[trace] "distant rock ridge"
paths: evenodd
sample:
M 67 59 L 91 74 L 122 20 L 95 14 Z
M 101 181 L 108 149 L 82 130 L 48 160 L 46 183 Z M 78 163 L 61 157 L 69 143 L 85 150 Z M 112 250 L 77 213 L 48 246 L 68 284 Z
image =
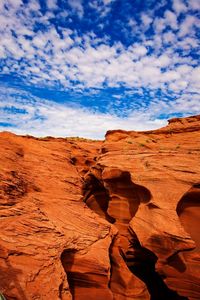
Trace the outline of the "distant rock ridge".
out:
M 159 129 L 150 130 L 142 131 L 128 131 L 119 129 L 117 130 L 108 130 L 105 136 L 106 140 L 111 135 L 117 134 L 119 133 L 124 134 L 128 134 L 132 136 L 137 135 L 143 133 L 148 134 L 157 133 L 155 134 L 166 133 L 179 133 L 187 131 L 187 132 L 198 131 L 200 128 L 200 115 L 195 115 L 197 116 L 193 116 L 182 118 L 173 118 L 168 120 L 168 125 Z
M 35 299 L 90 300 L 200 300 L 200 242 L 199 233 L 200 207 L 200 115 L 186 118 L 173 118 L 165 128 L 142 132 L 118 130 L 108 131 L 104 142 L 78 138 L 64 138 L 20 136 L 6 132 L 0 133 L 0 278 L 0 291 L 6 299 L 29 300 Z

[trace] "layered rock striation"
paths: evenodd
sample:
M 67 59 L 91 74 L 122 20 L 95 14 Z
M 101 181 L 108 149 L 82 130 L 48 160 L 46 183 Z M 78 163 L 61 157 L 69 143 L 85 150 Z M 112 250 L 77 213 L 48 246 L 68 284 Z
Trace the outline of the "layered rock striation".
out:
M 94 141 L 82 139 L 46 138 L 36 138 L 28 136 L 18 136 L 6 132 L 0 133 L 0 281 L 0 292 L 8 299 L 27 300 L 31 299 L 120 300 L 194 300 L 200 299 L 200 240 L 199 236 L 200 198 L 200 115 L 195 117 L 170 119 L 168 126 L 157 130 L 142 132 L 116 130 L 107 132 L 105 141 Z

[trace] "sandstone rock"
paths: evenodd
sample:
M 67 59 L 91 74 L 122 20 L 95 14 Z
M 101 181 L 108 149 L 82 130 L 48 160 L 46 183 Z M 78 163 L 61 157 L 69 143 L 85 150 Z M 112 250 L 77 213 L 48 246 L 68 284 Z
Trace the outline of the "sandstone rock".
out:
M 200 299 L 200 242 L 198 229 L 200 213 L 199 207 L 200 199 L 200 115 L 182 119 L 171 119 L 168 126 L 154 131 L 140 132 L 118 130 L 107 132 L 105 142 L 73 138 L 69 139 L 47 137 L 42 139 L 26 136 L 18 136 L 6 132 L 0 133 L 0 281 L 0 292 L 8 299 L 27 300 L 31 299 L 120 300 L 194 300 Z
M 82 178 L 79 173 L 76 166 L 72 164 L 71 157 L 75 148 L 84 156 L 87 148 L 88 156 L 94 157 L 101 142 L 96 142 L 95 146 L 87 142 L 80 142 L 80 144 L 63 139 L 39 139 L 16 136 L 8 133 L 1 133 L 0 138 L 1 182 L 0 215 L 1 219 L 0 228 L 0 290 L 7 299 L 72 299 L 72 294 L 68 283 L 66 270 L 62 258 L 66 251 L 72 254 L 90 251 L 96 242 L 101 248 L 101 259 L 96 266 L 96 275 L 102 278 L 105 288 L 108 284 L 110 273 L 109 253 L 108 249 L 113 237 L 113 231 L 109 223 L 103 221 L 82 202 L 81 190 L 82 186 Z M 85 260 L 83 255 L 83 259 L 90 267 L 92 273 L 95 256 L 95 252 Z M 80 166 L 83 170 L 89 166 Z
M 188 118 L 171 120 L 168 126 L 154 131 L 140 132 L 111 131 L 107 133 L 103 152 L 97 163 L 102 167 L 102 174 L 106 174 L 104 181 L 104 185 L 109 192 L 108 214 L 116 218 L 116 226 L 122 226 L 119 230 L 120 234 L 124 235 L 120 213 L 126 218 L 122 221 L 127 223 L 129 214 L 129 229 L 136 242 L 130 242 L 128 250 L 121 244 L 125 251 L 130 269 L 145 282 L 153 299 L 200 299 L 199 233 L 198 235 L 200 187 L 199 182 L 200 167 L 199 166 L 200 152 L 200 115 Z M 126 174 L 126 180 L 122 180 L 122 174 Z

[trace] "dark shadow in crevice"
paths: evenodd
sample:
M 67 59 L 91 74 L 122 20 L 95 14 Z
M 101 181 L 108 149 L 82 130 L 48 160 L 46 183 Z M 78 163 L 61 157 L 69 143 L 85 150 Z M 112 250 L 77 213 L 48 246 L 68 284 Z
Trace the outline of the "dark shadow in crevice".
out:
M 82 190 L 84 198 L 83 200 L 91 210 L 95 211 L 98 214 L 112 224 L 115 223 L 115 219 L 108 214 L 108 211 L 107 213 L 110 198 L 108 192 L 103 185 L 94 175 L 90 174 L 85 181 L 83 186 L 83 190 Z
M 93 175 L 91 173 L 86 180 L 83 189 L 84 200 L 89 208 L 90 208 L 111 223 L 115 221 L 123 220 L 123 215 L 115 218 L 112 217 L 112 209 L 116 210 L 114 214 L 117 216 L 117 208 L 120 208 L 120 202 L 122 205 L 125 201 L 128 205 L 124 205 L 122 211 L 126 216 L 124 220 L 129 222 L 135 215 L 141 203 L 149 204 L 152 197 L 150 191 L 145 187 L 133 183 L 129 172 L 121 172 L 120 176 L 106 179 L 103 180 L 106 187 Z M 188 300 L 188 298 L 179 295 L 174 291 L 168 288 L 164 281 L 164 278 L 156 272 L 155 267 L 157 260 L 156 255 L 148 249 L 141 246 L 135 233 L 130 230 L 131 241 L 129 250 L 125 253 L 121 250 L 120 252 L 130 271 L 146 284 L 148 290 L 152 300 Z M 111 275 L 113 271 L 113 261 L 111 267 Z M 112 262 L 112 256 L 110 252 L 110 258 Z M 110 250 L 112 249 L 112 244 Z
M 179 253 L 175 253 L 174 255 L 170 256 L 167 260 L 167 264 L 177 270 L 178 272 L 183 273 L 186 271 L 186 265 L 183 260 L 182 258 L 181 258 Z
M 188 232 L 191 237 L 195 242 L 196 244 L 196 248 L 192 251 L 199 252 L 200 250 L 200 240 L 199 229 L 200 209 L 200 189 L 198 184 L 196 184 L 186 193 L 183 196 L 180 200 L 177 206 L 176 210 L 179 217 L 181 223 L 186 232 Z
M 131 177 L 129 172 L 121 172 L 120 176 L 105 180 L 105 185 L 97 178 L 93 174 L 89 174 L 85 180 L 82 188 L 83 200 L 87 205 L 91 209 L 107 220 L 109 222 L 113 224 L 117 221 L 116 216 L 114 215 L 112 217 L 112 208 L 109 207 L 109 203 L 112 199 L 111 206 L 115 204 L 114 213 L 116 214 L 115 207 L 121 213 L 121 218 L 125 217 L 124 222 L 128 224 L 135 215 L 139 207 L 140 203 L 148 203 L 151 199 L 151 194 L 149 190 L 143 186 L 135 184 L 131 181 Z M 123 208 L 121 212 L 120 211 L 120 204 L 122 204 Z M 125 203 L 129 203 L 126 207 Z
M 78 252 L 80 251 L 68 250 L 64 250 L 61 256 L 61 261 L 64 269 L 67 276 L 67 280 L 69 285 L 69 289 L 72 295 L 72 299 L 83 300 L 90 300 L 105 299 L 112 300 L 112 294 L 108 287 L 108 278 L 109 274 L 107 269 L 96 264 L 92 264 L 92 261 L 89 256 L 87 258 L 83 255 Z
M 188 300 L 188 298 L 179 295 L 174 291 L 168 288 L 164 281 L 162 276 L 157 273 L 155 269 L 155 266 L 157 259 L 156 255 L 148 249 L 141 246 L 135 234 L 132 231 L 131 233 L 133 236 L 131 243 L 132 248 L 124 254 L 122 250 L 121 254 L 128 267 L 131 272 L 146 284 L 148 290 L 152 300 Z
M 61 255 L 61 262 L 65 271 L 67 275 L 67 279 L 69 286 L 70 293 L 71 293 L 73 298 L 74 300 L 75 288 L 75 280 L 74 275 L 72 271 L 72 267 L 74 263 L 74 256 L 76 252 L 77 251 L 73 250 L 69 249 L 71 250 L 64 250 Z

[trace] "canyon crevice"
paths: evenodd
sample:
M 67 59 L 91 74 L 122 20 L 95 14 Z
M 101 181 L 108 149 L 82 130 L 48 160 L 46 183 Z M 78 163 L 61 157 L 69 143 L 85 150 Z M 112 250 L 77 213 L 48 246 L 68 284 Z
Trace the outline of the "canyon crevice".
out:
M 6 132 L 0 132 L 0 291 L 7 299 L 28 300 L 32 299 L 95 300 L 200 300 L 200 240 L 199 235 L 200 203 L 200 116 L 172 119 L 166 127 L 156 130 L 141 132 L 117 130 L 108 131 L 104 141 L 95 141 L 77 138 L 37 138 L 29 136 L 19 136 Z

